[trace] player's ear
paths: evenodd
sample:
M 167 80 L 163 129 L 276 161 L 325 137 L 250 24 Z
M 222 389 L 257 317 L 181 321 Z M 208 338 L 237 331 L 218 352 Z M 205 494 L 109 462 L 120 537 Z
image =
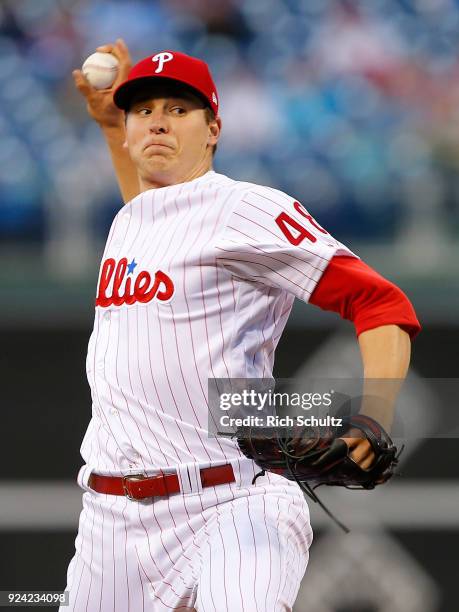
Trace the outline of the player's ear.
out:
M 210 121 L 208 125 L 209 130 L 209 134 L 208 145 L 216 145 L 219 139 L 220 134 L 222 125 L 221 117 L 217 117 Z

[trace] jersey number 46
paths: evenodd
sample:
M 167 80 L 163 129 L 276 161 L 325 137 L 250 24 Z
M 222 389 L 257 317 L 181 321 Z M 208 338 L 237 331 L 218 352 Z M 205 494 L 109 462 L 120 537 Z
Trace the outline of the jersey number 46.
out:
M 306 239 L 313 243 L 317 241 L 317 238 L 307 229 L 287 213 L 283 212 L 276 217 L 275 221 L 276 223 L 290 243 L 296 246 L 300 245 L 304 239 Z M 318 224 L 315 220 L 302 206 L 299 202 L 295 201 L 293 205 L 296 211 L 306 219 L 315 228 L 323 234 L 328 234 L 328 232 Z M 295 234 L 291 232 L 295 229 Z

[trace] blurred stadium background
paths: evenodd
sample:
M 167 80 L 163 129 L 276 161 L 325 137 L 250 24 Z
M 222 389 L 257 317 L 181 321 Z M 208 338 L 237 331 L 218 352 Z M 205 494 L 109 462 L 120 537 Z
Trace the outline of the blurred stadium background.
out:
M 74 88 L 70 73 L 99 45 L 123 36 L 135 61 L 159 49 L 172 48 L 200 56 L 211 65 L 220 93 L 223 133 L 214 168 L 233 177 L 278 187 L 299 199 L 328 230 L 408 293 L 425 328 L 413 346 L 412 393 L 426 420 L 429 408 L 427 377 L 457 377 L 459 335 L 459 1 L 450 0 L 0 0 L 0 284 L 1 370 L 0 589 L 63 589 L 74 540 L 81 493 L 73 483 L 80 461 L 78 450 L 90 416 L 90 400 L 83 362 L 91 329 L 98 266 L 108 228 L 122 202 L 98 127 L 88 119 L 83 101 Z M 326 498 L 354 529 L 345 540 L 327 520 L 315 513 L 317 529 L 310 567 L 295 612 L 454 612 L 459 558 L 459 473 L 457 440 L 428 440 L 428 433 L 405 454 L 403 483 L 391 483 L 388 493 L 373 492 L 361 503 L 341 492 L 327 492 Z M 285 377 L 325 362 L 341 367 L 359 362 L 349 325 L 298 303 L 278 350 L 276 373 Z

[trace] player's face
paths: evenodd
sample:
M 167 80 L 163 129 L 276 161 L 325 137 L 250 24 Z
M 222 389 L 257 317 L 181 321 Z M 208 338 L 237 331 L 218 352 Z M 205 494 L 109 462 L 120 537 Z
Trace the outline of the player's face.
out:
M 212 164 L 212 145 L 216 144 L 220 130 L 220 120 L 208 121 L 205 107 L 199 98 L 187 92 L 165 89 L 161 89 L 153 93 L 134 99 L 127 114 L 126 121 L 126 143 L 130 156 L 138 170 L 142 190 L 179 183 L 198 177 L 208 171 Z

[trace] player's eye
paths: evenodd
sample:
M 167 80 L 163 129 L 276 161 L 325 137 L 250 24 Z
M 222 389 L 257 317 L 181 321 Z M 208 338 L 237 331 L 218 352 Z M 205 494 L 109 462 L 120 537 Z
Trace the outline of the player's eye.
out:
M 144 115 L 142 116 L 151 114 L 151 109 L 144 107 L 142 107 L 137 110 L 138 114 L 142 115 Z
M 175 106 L 170 109 L 173 114 L 178 115 L 182 115 L 186 113 L 186 109 L 182 108 L 184 107 L 176 106 Z

